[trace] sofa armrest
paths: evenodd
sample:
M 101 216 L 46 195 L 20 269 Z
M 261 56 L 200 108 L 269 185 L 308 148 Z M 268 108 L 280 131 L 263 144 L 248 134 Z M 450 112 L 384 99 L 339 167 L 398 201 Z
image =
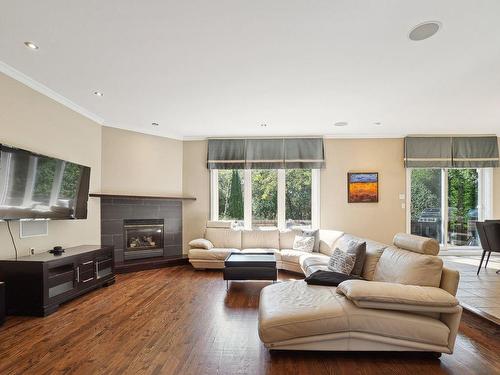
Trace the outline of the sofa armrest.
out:
M 459 302 L 453 295 L 442 289 L 435 287 L 428 287 L 398 284 L 394 283 L 357 280 L 348 280 L 339 284 L 336 290 L 338 294 L 343 294 L 358 307 L 419 312 L 455 313 L 460 309 Z
M 189 246 L 192 248 L 196 248 L 209 250 L 213 248 L 214 246 L 211 241 L 207 240 L 208 239 L 198 238 L 200 239 L 195 239 L 189 242 Z

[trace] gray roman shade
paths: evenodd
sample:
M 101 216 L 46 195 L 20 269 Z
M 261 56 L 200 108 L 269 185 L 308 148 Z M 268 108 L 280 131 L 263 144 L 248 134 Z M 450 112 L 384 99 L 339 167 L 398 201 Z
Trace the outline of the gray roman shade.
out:
M 412 136 L 405 138 L 405 167 L 410 168 L 447 168 L 452 167 L 452 137 L 422 137 Z
M 208 142 L 208 160 L 207 165 L 208 169 L 243 169 L 245 164 L 245 139 L 210 139 Z
M 475 137 L 453 137 L 453 166 L 457 168 L 474 168 L 499 167 L 499 160 L 498 141 L 496 136 L 479 136 Z
M 410 136 L 405 138 L 405 167 L 410 168 L 475 168 L 498 167 L 499 163 L 498 140 L 496 136 L 470 136 L 440 137 Z
M 303 138 L 299 139 L 289 138 L 284 138 L 285 168 L 289 169 L 298 168 L 305 168 L 310 169 L 319 168 L 323 168 L 325 164 L 324 157 L 323 138 Z
M 208 144 L 208 158 L 207 165 L 209 169 L 272 169 L 295 168 L 323 168 L 325 163 L 324 158 L 323 138 L 257 138 L 255 139 L 209 139 Z
M 246 158 L 245 169 L 283 169 L 285 156 L 284 149 L 284 140 L 277 138 L 275 139 L 247 139 L 246 142 L 246 153 L 245 151 Z

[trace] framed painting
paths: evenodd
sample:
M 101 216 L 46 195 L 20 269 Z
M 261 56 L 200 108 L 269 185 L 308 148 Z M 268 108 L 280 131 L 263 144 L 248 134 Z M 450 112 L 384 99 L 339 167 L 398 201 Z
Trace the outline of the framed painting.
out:
M 360 173 L 354 173 L 348 172 L 348 203 L 378 203 L 378 172 Z

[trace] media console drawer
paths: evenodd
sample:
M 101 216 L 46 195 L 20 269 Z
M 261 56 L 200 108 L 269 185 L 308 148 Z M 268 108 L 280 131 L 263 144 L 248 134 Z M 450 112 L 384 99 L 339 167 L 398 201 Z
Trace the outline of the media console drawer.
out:
M 46 316 L 57 310 L 59 305 L 97 287 L 110 285 L 115 282 L 113 263 L 113 248 L 109 246 L 80 246 L 68 249 L 60 256 L 55 256 L 49 253 L 43 253 L 32 256 L 22 257 L 17 260 L 0 260 L 0 280 L 5 281 L 6 297 L 6 309 L 8 314 Z

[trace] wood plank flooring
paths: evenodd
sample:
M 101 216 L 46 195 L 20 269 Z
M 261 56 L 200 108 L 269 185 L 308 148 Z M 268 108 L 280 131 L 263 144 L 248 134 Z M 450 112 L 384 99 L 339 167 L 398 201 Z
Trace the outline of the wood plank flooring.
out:
M 116 284 L 93 292 L 64 305 L 54 314 L 46 318 L 10 317 L 0 329 L 0 374 L 179 374 L 183 375 L 200 374 L 287 374 L 340 374 L 344 375 L 363 374 L 470 374 L 479 375 L 500 374 L 500 346 L 498 326 L 486 325 L 467 314 L 463 320 L 454 355 L 443 355 L 439 361 L 425 354 L 385 353 L 283 352 L 269 353 L 260 342 L 257 333 L 257 309 L 260 290 L 268 283 L 262 282 L 232 283 L 228 294 L 220 271 L 194 271 L 189 265 L 118 275 Z M 280 272 L 280 280 L 299 277 L 292 274 Z

